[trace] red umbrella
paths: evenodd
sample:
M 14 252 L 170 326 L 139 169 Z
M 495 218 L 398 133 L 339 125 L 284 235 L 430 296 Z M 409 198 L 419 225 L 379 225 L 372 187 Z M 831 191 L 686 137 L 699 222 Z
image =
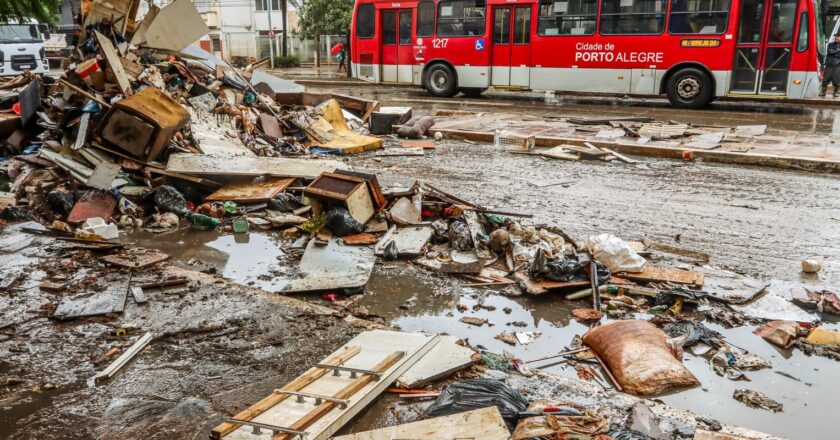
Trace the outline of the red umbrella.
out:
M 338 43 L 332 47 L 331 52 L 332 55 L 335 55 L 342 51 L 343 47 L 344 47 L 344 43 Z

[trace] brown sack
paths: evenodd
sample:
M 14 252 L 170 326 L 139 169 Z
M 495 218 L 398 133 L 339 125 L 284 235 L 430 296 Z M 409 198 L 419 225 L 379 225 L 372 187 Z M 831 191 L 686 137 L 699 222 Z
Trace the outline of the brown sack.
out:
M 595 351 L 609 367 L 613 375 L 626 392 L 639 395 L 655 395 L 674 388 L 697 386 L 699 382 L 683 364 L 674 356 L 666 343 L 667 335 L 649 322 L 640 320 L 628 320 L 606 324 L 591 330 L 583 336 L 584 343 Z

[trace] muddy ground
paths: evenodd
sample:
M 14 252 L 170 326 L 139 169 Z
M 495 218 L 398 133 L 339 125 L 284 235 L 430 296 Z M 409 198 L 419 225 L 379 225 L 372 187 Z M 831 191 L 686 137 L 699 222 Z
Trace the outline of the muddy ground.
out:
M 184 230 L 162 236 L 146 233 L 126 234 L 124 242 L 161 249 L 172 256 L 172 265 L 194 271 L 216 272 L 216 276 L 200 275 L 195 289 L 179 294 L 156 294 L 144 308 L 130 302 L 123 316 L 58 324 L 44 317 L 42 306 L 58 299 L 37 289 L 44 265 L 54 267 L 72 256 L 41 237 L 20 249 L 0 251 L 2 274 L 25 272 L 23 282 L 11 295 L 1 294 L 0 376 L 22 378 L 22 382 L 5 388 L 0 395 L 0 439 L 47 438 L 173 438 L 172 427 L 197 432 L 191 438 L 204 438 L 213 425 L 296 375 L 350 338 L 359 329 L 329 315 L 328 309 L 222 282 L 222 278 L 269 291 L 280 291 L 290 267 L 278 233 L 253 232 L 246 237 Z M 639 165 L 555 161 L 512 155 L 485 145 L 446 139 L 424 157 L 376 157 L 372 152 L 347 159 L 358 170 L 376 173 L 384 186 L 408 186 L 417 179 L 479 204 L 535 215 L 524 222 L 558 226 L 577 239 L 608 231 L 631 241 L 643 237 L 711 253 L 713 265 L 765 280 L 840 286 L 840 180 L 833 176 L 771 169 L 642 158 Z M 518 289 L 465 288 L 459 280 L 434 274 L 405 262 L 378 264 L 359 304 L 388 323 L 409 330 L 448 332 L 497 353 L 507 351 L 527 361 L 560 351 L 587 328 L 571 318 L 570 310 L 586 305 L 551 297 L 514 297 Z M 829 359 L 776 349 L 751 333 L 752 325 L 729 330 L 709 322 L 730 341 L 772 361 L 773 369 L 748 373 L 753 382 L 733 382 L 714 374 L 704 359 L 686 354 L 686 363 L 703 384 L 700 388 L 658 397 L 666 403 L 717 419 L 789 438 L 833 439 L 833 408 L 840 386 L 834 378 L 839 364 Z M 409 90 L 383 92 L 379 98 L 398 106 L 414 99 L 416 112 L 445 108 L 474 108 L 500 101 L 507 111 L 584 115 L 671 113 L 657 105 L 638 107 L 539 102 L 539 98 L 438 103 Z M 773 127 L 832 134 L 835 120 L 821 111 L 782 109 L 767 114 L 737 107 L 725 113 L 680 112 L 670 118 L 707 118 L 733 125 L 766 121 Z M 158 340 L 124 372 L 103 386 L 90 387 L 86 380 L 106 365 L 92 363 L 112 346 L 128 347 L 130 341 L 114 335 L 120 326 L 128 326 L 131 337 L 145 331 L 173 333 Z M 416 417 L 421 409 L 389 398 L 376 403 L 344 431 L 365 429 Z M 750 409 L 731 399 L 735 388 L 762 390 L 785 405 L 782 414 Z M 539 331 L 543 335 L 530 345 L 511 347 L 493 338 L 517 321 L 517 331 Z M 817 277 L 800 274 L 801 259 L 815 256 L 824 258 L 824 271 Z M 477 328 L 459 322 L 458 304 L 468 305 L 466 315 L 489 318 L 493 326 Z M 557 364 L 544 371 L 573 378 L 575 371 Z M 206 332 L 178 333 L 203 324 L 217 325 Z M 317 294 L 301 297 L 310 304 L 327 305 Z M 15 237 L 14 230 L 6 230 L 1 238 Z

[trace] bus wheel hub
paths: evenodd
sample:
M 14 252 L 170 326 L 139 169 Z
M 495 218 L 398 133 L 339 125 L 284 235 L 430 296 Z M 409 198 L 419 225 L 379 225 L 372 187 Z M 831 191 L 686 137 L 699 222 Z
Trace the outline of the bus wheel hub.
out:
M 691 77 L 687 77 L 680 80 L 677 85 L 677 91 L 680 97 L 686 99 L 690 99 L 695 97 L 699 94 L 700 90 L 700 82 L 697 78 Z

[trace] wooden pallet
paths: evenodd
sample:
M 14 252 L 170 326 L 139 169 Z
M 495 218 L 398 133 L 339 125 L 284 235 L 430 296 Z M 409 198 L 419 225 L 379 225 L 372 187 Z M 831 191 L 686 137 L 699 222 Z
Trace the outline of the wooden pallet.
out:
M 291 382 L 279 388 L 275 392 L 213 429 L 211 437 L 215 439 L 270 440 L 292 440 L 305 436 L 307 440 L 326 440 L 425 355 L 439 342 L 439 337 L 420 334 L 375 330 L 360 334 L 345 346 Z

